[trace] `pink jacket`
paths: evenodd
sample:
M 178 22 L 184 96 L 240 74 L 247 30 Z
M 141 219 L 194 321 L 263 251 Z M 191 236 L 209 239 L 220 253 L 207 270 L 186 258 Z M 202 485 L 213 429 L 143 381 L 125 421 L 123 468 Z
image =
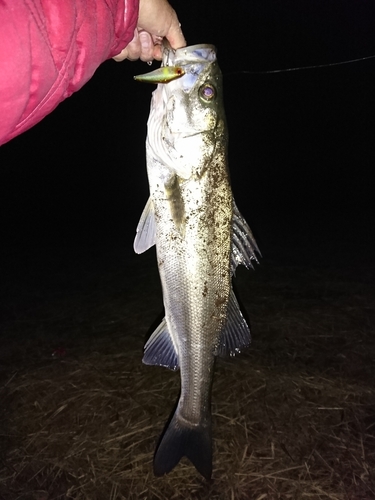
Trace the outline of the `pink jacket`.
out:
M 92 76 L 100 64 L 120 52 L 132 40 L 138 17 L 138 0 L 0 0 L 0 145 L 32 127 L 55 108 L 59 103 L 83 86 Z

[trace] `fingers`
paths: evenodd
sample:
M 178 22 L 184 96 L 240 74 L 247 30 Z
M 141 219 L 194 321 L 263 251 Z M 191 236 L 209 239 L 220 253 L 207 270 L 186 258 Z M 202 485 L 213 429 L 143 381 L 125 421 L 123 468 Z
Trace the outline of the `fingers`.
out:
M 167 0 L 140 0 L 138 25 L 134 33 L 133 39 L 121 53 L 112 58 L 116 61 L 121 61 L 128 59 L 133 61 L 139 59 L 143 61 L 161 60 L 162 56 L 161 43 L 163 37 L 166 37 L 173 49 L 175 49 L 186 46 L 186 42 L 176 13 Z
M 127 59 L 134 61 L 138 59 L 140 57 L 141 47 L 139 36 L 138 29 L 135 29 L 134 34 L 133 40 L 128 44 L 127 49 Z
M 143 30 L 142 29 L 139 33 L 139 38 L 141 51 L 140 56 L 139 56 L 142 61 L 150 61 L 153 59 L 154 47 L 154 43 L 151 35 L 147 32 Z
M 127 47 L 121 51 L 121 53 L 113 57 L 116 62 L 120 62 L 126 59 L 133 61 L 140 59 L 145 62 L 153 60 L 154 56 L 154 43 L 152 38 L 150 34 L 143 30 L 135 29 L 133 40 L 129 43 Z
M 116 55 L 111 58 L 117 62 L 121 62 L 127 58 L 127 48 L 125 48 L 118 54 Z
M 168 31 L 165 35 L 169 42 L 172 48 L 177 49 L 186 46 L 186 41 L 183 34 L 181 29 L 181 25 L 178 20 L 176 12 L 173 9 L 170 27 Z
M 138 32 L 138 31 L 137 27 L 134 32 L 134 36 L 132 40 L 120 53 L 113 57 L 113 58 L 116 62 L 120 62 L 126 59 L 132 60 L 134 61 L 138 59 L 139 58 L 140 50 L 140 44 Z
M 166 33 L 165 36 L 169 42 L 172 48 L 177 49 L 186 46 L 186 41 L 183 34 L 176 12 L 174 10 L 171 13 L 171 21 L 169 29 Z M 162 49 L 161 44 L 162 38 L 160 37 L 160 42 L 155 44 L 153 57 L 157 60 L 162 60 Z

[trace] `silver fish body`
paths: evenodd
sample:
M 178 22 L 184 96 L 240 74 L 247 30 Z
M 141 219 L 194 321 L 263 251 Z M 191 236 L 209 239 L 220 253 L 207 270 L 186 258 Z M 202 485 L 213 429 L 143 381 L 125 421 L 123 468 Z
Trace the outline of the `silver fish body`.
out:
M 156 243 L 158 265 L 163 291 L 165 318 L 145 345 L 143 363 L 164 366 L 181 372 L 181 393 L 175 413 L 161 440 L 154 458 L 154 471 L 157 476 L 171 471 L 183 456 L 187 456 L 204 477 L 209 478 L 212 472 L 211 395 L 215 355 L 235 354 L 250 343 L 249 329 L 241 313 L 231 285 L 232 274 L 239 263 L 251 268 L 258 250 L 250 229 L 236 208 L 231 190 L 227 162 L 227 131 L 222 92 L 222 75 L 216 60 L 216 49 L 210 45 L 196 45 L 174 51 L 164 50 L 163 65 L 183 68 L 183 76 L 171 82 L 159 84 L 153 94 L 146 141 L 147 167 L 150 190 L 150 198 L 140 220 L 134 245 L 135 251 L 141 253 Z

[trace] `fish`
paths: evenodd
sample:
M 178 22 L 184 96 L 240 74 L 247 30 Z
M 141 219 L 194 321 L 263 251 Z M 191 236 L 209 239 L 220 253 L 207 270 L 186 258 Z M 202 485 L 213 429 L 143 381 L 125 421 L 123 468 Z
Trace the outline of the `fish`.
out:
M 250 332 L 232 288 L 232 277 L 239 264 L 251 269 L 260 252 L 250 228 L 236 206 L 231 188 L 228 166 L 228 133 L 223 100 L 222 75 L 217 61 L 216 48 L 209 44 L 198 44 L 174 50 L 169 46 L 164 47 L 159 79 L 156 70 L 152 72 L 151 81 L 159 83 L 152 96 L 149 118 L 147 123 L 146 158 L 150 196 L 139 222 L 134 242 L 135 253 L 142 253 L 155 244 L 158 268 L 162 287 L 165 316 L 144 346 L 143 363 L 180 371 L 181 385 L 178 402 L 169 424 L 162 435 L 154 456 L 153 468 L 155 476 L 161 476 L 170 472 L 185 455 L 202 476 L 209 480 L 212 474 L 212 454 L 211 393 L 216 356 L 236 355 L 250 345 Z M 147 81 L 147 74 L 136 79 Z

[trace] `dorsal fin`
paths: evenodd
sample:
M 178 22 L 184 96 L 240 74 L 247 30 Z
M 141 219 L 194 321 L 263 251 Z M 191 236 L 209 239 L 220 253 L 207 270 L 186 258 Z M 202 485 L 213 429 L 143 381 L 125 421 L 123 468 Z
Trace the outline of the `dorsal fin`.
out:
M 256 251 L 261 257 L 261 255 L 251 230 L 247 223 L 239 211 L 234 201 L 233 202 L 233 224 L 232 243 L 231 266 L 231 272 L 233 276 L 237 267 L 237 266 L 241 264 L 248 268 L 253 268 L 253 261 L 258 262 Z

